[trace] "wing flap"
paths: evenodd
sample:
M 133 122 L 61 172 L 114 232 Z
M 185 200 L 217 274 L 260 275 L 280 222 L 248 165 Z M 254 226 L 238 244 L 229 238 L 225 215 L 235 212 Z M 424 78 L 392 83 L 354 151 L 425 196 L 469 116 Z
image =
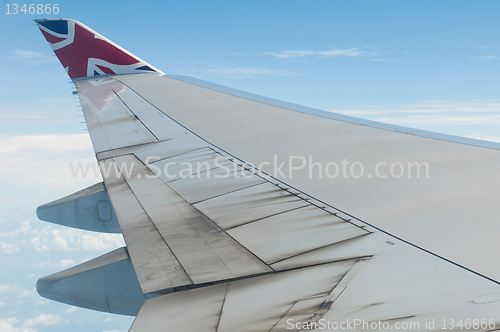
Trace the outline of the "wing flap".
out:
M 117 177 L 110 177 L 105 180 L 106 186 L 116 212 L 117 218 L 129 251 L 130 256 L 143 291 L 145 294 L 150 293 L 159 289 L 176 287 L 193 283 L 176 258 L 147 214 L 121 174 L 117 172 Z M 107 160 L 104 165 L 108 166 L 113 160 Z
M 195 204 L 196 208 L 213 220 L 222 228 L 226 230 L 277 214 L 308 205 L 307 201 L 271 183 L 267 182 L 265 183 L 229 193 L 225 195 L 215 197 Z
M 286 331 L 280 327 L 276 329 L 277 324 L 285 317 L 291 317 L 302 316 L 310 318 L 330 296 L 336 286 L 356 263 L 359 259 L 338 262 L 277 273 L 270 275 L 234 281 L 224 284 L 195 289 L 184 292 L 169 294 L 146 300 L 129 332 L 148 331 L 152 332 L 170 330 L 222 332 Z M 291 310 L 297 303 L 301 303 L 300 310 Z
M 227 284 L 224 284 L 156 297 L 145 301 L 138 315 L 129 330 L 129 332 L 138 332 L 193 331 L 216 332 L 222 307 L 227 289 Z
M 122 229 L 128 246 L 137 245 L 141 243 L 129 243 L 128 238 L 135 235 L 140 228 L 153 229 L 157 232 L 156 237 L 158 241 L 162 240 L 169 248 L 191 281 L 175 285 L 169 284 L 153 289 L 148 288 L 148 293 L 188 284 L 198 284 L 273 271 L 225 233 L 163 182 L 133 155 L 126 155 L 121 157 L 114 158 L 112 162 L 116 163 L 122 171 L 121 175 L 136 200 L 137 210 L 142 209 L 139 216 L 147 220 L 141 225 L 135 220 L 135 227 L 128 229 Z M 121 200 L 111 192 L 112 199 Z M 128 169 L 128 174 L 124 175 L 124 169 Z M 139 267 L 139 261 L 133 265 Z M 141 280 L 146 284 L 150 280 Z M 135 252 L 135 247 L 129 250 Z
M 225 195 L 232 192 L 239 192 L 243 189 L 266 183 L 263 179 L 255 176 L 236 164 L 232 171 L 228 168 L 218 168 L 201 173 L 193 177 L 186 177 L 169 183 L 169 186 L 190 203 L 193 204 L 211 199 L 212 198 Z
M 339 217 L 310 205 L 262 219 L 229 230 L 228 234 L 239 241 L 243 245 L 269 264 L 275 263 L 305 252 L 360 236 L 368 234 L 365 230 L 354 226 Z M 273 240 L 269 241 L 263 234 L 272 234 Z

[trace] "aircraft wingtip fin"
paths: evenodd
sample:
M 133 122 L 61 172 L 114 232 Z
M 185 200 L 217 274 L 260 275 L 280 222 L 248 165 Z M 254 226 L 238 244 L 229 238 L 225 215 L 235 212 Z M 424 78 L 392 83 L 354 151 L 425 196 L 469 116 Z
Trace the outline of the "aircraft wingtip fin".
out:
M 36 22 L 40 30 L 63 66 L 67 71 L 71 79 L 107 75 L 139 73 L 154 73 L 163 74 L 162 72 L 142 60 L 81 23 L 71 19 L 39 19 L 34 21 Z

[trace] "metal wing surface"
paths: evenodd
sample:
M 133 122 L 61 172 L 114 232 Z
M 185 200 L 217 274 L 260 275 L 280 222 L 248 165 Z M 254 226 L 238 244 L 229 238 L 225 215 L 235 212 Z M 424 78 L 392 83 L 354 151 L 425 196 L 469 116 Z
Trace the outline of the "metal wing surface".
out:
M 264 98 L 186 77 L 165 75 L 78 22 L 70 20 L 37 21 L 42 31 L 73 79 L 105 184 L 38 208 L 44 220 L 97 231 L 120 229 L 128 246 L 120 252 L 40 280 L 37 287 L 40 294 L 59 301 L 110 312 L 138 315 L 129 331 L 298 331 L 327 326 L 331 329 L 384 330 L 388 328 L 409 330 L 460 329 L 449 322 L 479 322 L 475 330 L 490 331 L 500 326 L 500 269 L 496 261 L 500 251 L 498 214 L 500 150 L 498 144 L 437 134 L 357 119 Z M 72 52 L 54 46 L 73 32 L 73 41 L 89 42 L 84 37 L 92 33 L 106 52 L 89 52 L 86 71 L 66 58 Z M 78 284 L 84 275 L 106 283 L 120 272 L 113 285 L 103 287 L 105 294 L 95 291 L 93 283 Z M 106 305 L 97 306 L 69 284 L 92 290 Z M 133 288 L 137 297 L 130 301 L 123 296 Z M 69 223 L 67 215 L 83 216 Z M 105 53 L 103 61 L 91 60 Z

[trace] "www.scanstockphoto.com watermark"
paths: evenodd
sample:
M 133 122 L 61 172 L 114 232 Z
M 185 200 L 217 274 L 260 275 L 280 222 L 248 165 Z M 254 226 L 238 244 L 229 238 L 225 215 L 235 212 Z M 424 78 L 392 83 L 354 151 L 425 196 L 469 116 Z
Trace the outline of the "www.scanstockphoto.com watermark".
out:
M 278 156 L 274 154 L 274 160 L 270 162 L 262 162 L 257 165 L 250 163 L 235 162 L 224 157 L 219 157 L 210 161 L 186 162 L 188 161 L 179 162 L 169 161 L 156 156 L 145 157 L 145 163 L 153 174 L 146 174 L 145 177 L 162 177 L 169 179 L 212 177 L 218 178 L 239 177 L 249 178 L 255 175 L 263 177 L 271 176 L 282 179 L 293 178 L 298 172 L 311 178 L 328 178 L 332 179 L 339 178 L 352 178 L 356 179 L 365 178 L 373 178 L 384 179 L 389 178 L 428 179 L 430 175 L 430 167 L 428 162 L 391 162 L 381 161 L 368 167 L 357 161 L 352 162 L 345 159 L 339 162 L 332 161 L 325 163 L 314 161 L 312 156 L 305 157 L 301 156 L 289 156 L 286 161 L 279 161 Z M 100 173 L 105 178 L 122 176 L 128 178 L 132 176 L 135 163 L 99 162 L 98 166 L 94 163 L 70 162 L 71 176 L 86 178 L 90 176 L 98 177 Z
M 420 321 L 380 321 L 370 321 L 363 319 L 349 319 L 342 321 L 331 321 L 323 318 L 316 321 L 299 321 L 292 319 L 286 319 L 286 330 L 336 330 L 367 331 L 395 330 L 398 331 L 420 331 L 453 330 L 458 331 L 462 330 L 466 331 L 483 330 L 488 329 L 493 330 L 496 326 L 495 319 L 427 319 Z

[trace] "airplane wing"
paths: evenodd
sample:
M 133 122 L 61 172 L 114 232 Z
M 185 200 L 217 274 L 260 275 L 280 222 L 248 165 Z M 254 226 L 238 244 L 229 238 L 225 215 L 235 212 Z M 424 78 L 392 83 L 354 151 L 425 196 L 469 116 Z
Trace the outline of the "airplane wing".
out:
M 38 26 L 74 82 L 104 182 L 38 208 L 39 218 L 63 225 L 104 232 L 122 232 L 126 246 L 98 258 L 39 280 L 36 288 L 42 296 L 65 303 L 108 312 L 137 316 L 129 331 L 247 331 L 299 331 L 312 329 L 395 330 L 461 330 L 492 331 L 500 327 L 500 267 L 496 260 L 500 249 L 499 235 L 500 159 L 499 144 L 438 134 L 358 119 L 268 99 L 188 77 L 166 75 L 77 21 L 66 19 L 37 21 Z

